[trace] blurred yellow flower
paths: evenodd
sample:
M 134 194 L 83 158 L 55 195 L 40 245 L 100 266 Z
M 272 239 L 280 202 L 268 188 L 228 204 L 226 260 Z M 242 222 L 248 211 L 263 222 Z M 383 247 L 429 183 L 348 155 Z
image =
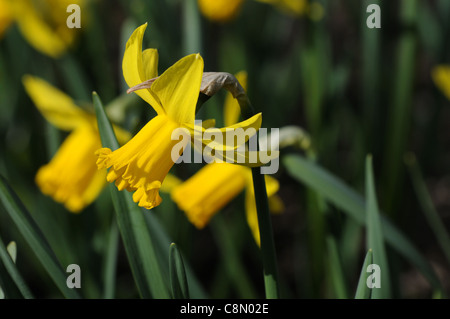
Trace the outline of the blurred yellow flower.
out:
M 172 199 L 176 202 L 179 208 L 184 211 L 189 221 L 199 229 L 204 228 L 215 214 L 245 189 L 246 189 L 246 218 L 255 240 L 258 245 L 260 245 L 260 240 L 256 206 L 253 188 L 251 170 L 247 167 L 225 163 L 212 163 L 205 166 L 190 178 L 172 189 L 171 194 Z M 282 201 L 276 194 L 279 188 L 278 180 L 266 175 L 265 177 L 269 202 L 269 206 L 272 212 L 281 212 L 284 208 Z M 240 108 L 237 102 L 229 92 L 226 97 L 224 109 L 224 121 L 226 126 L 230 126 L 238 121 L 240 113 Z M 247 79 L 247 72 L 240 72 L 235 76 L 245 90 L 246 89 Z
M 71 98 L 45 81 L 27 74 L 23 79 L 25 89 L 43 116 L 52 124 L 60 129 L 67 131 L 72 131 L 58 150 L 50 162 L 39 169 L 35 179 L 37 184 L 43 193 L 53 198 L 56 202 L 63 203 L 68 210 L 74 213 L 79 212 L 96 199 L 105 184 L 106 170 L 97 171 L 95 151 L 102 146 L 96 124 L 95 117 L 76 106 Z M 114 127 L 117 137 L 122 143 L 129 139 L 129 134 L 118 127 Z
M 166 176 L 174 163 L 172 151 L 175 145 L 180 145 L 180 141 L 170 138 L 175 129 L 184 128 L 184 133 L 194 136 L 194 131 L 199 130 L 194 125 L 196 106 L 200 90 L 203 72 L 203 58 L 198 54 L 192 54 L 181 59 L 168 69 L 152 83 L 151 87 L 138 90 L 135 92 L 153 107 L 158 115 L 151 120 L 124 146 L 113 152 L 107 148 L 103 148 L 97 151 L 97 164 L 99 168 L 111 168 L 107 176 L 107 180 L 115 183 L 119 190 L 126 190 L 134 192 L 133 199 L 139 206 L 150 209 L 159 205 L 162 201 L 159 191 Z M 128 85 L 133 87 L 157 75 L 149 71 L 157 62 L 157 55 L 155 50 L 146 50 L 142 52 L 142 41 L 147 23 L 134 30 L 127 43 L 122 64 L 124 77 Z M 235 125 L 244 129 L 248 126 L 260 126 L 261 120 L 261 113 L 244 123 Z M 224 128 L 219 130 L 223 132 L 228 128 Z
M 448 65 L 439 65 L 432 70 L 432 78 L 438 88 L 443 92 L 446 97 L 450 100 L 450 66 Z
M 198 5 L 201 12 L 209 20 L 221 23 L 228 22 L 236 17 L 240 11 L 245 0 L 198 0 Z M 320 3 L 316 2 L 309 3 L 308 0 L 256 0 L 256 1 L 272 5 L 274 7 L 287 14 L 297 16 L 302 16 L 306 15 L 311 19 L 315 21 L 322 19 L 324 12 L 324 8 Z
M 210 20 L 217 22 L 226 22 L 234 19 L 239 12 L 244 1 L 245 0 L 198 0 L 198 5 L 200 10 L 204 16 Z
M 2 2 L 6 1 L 9 5 L 10 13 L 10 18 L 15 20 L 21 32 L 25 38 L 34 48 L 42 53 L 54 58 L 60 57 L 73 43 L 80 29 L 75 28 L 71 29 L 66 25 L 69 14 L 66 11 L 69 4 L 78 4 L 82 9 L 86 0 L 0 0 Z M 0 29 L 2 23 L 0 21 Z

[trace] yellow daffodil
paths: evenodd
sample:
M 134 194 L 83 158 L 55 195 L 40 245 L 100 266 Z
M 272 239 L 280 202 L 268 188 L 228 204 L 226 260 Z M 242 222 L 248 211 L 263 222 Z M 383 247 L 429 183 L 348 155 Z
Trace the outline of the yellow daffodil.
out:
M 162 200 L 158 192 L 166 176 L 176 160 L 172 153 L 173 146 L 181 144 L 179 140 L 172 140 L 171 136 L 174 130 L 182 128 L 192 138 L 199 129 L 194 125 L 196 105 L 199 94 L 203 71 L 203 58 L 198 54 L 192 54 L 181 59 L 168 69 L 152 83 L 151 87 L 135 91 L 138 95 L 150 104 L 157 111 L 157 116 L 152 119 L 126 144 L 114 152 L 107 148 L 103 148 L 97 151 L 97 164 L 99 168 L 110 168 L 107 177 L 107 181 L 115 183 L 119 190 L 127 190 L 133 192 L 133 199 L 139 206 L 150 209 L 159 205 Z M 157 63 L 155 50 L 146 50 L 142 52 L 142 40 L 147 25 L 145 24 L 135 30 L 127 42 L 122 64 L 124 77 L 129 86 L 133 87 L 155 76 L 148 71 Z M 242 128 L 255 127 L 259 129 L 261 122 L 261 114 L 258 114 L 250 119 L 237 125 Z M 218 131 L 225 132 L 227 128 L 223 128 Z
M 173 188 L 171 192 L 172 199 L 176 202 L 180 209 L 184 211 L 189 221 L 199 229 L 204 228 L 215 214 L 245 189 L 246 189 L 246 216 L 249 226 L 258 245 L 260 244 L 258 220 L 252 180 L 251 170 L 247 167 L 235 165 L 227 163 L 212 163 L 205 166 L 190 178 L 183 183 Z M 279 188 L 278 180 L 266 175 L 267 194 L 269 199 L 269 206 L 272 212 L 281 212 L 283 209 L 283 204 L 280 198 L 276 194 Z M 227 94 L 224 109 L 224 122 L 227 127 L 237 122 L 240 114 L 240 108 L 236 100 L 231 94 Z M 240 72 L 235 76 L 244 89 L 246 88 L 247 78 L 246 72 Z
M 35 179 L 37 184 L 43 193 L 51 197 L 56 201 L 64 204 L 68 210 L 75 213 L 80 211 L 96 199 L 105 184 L 106 170 L 97 170 L 95 152 L 101 145 L 98 131 L 96 125 L 95 117 L 76 106 L 71 98 L 45 81 L 36 77 L 26 75 L 23 80 L 26 91 L 46 120 L 60 129 L 66 131 L 72 131 L 65 140 L 50 162 L 39 169 Z M 129 139 L 129 134 L 115 126 L 115 131 L 118 138 L 122 143 Z
M 446 65 L 442 65 L 435 67 L 432 71 L 432 78 L 438 88 L 443 92 L 446 97 L 450 100 L 450 66 Z
M 10 17 L 15 20 L 21 32 L 27 41 L 37 50 L 51 57 L 56 58 L 61 56 L 73 43 L 80 29 L 67 27 L 67 19 L 70 13 L 67 13 L 67 7 L 71 4 L 75 4 L 83 8 L 85 0 L 1 0 L 2 2 L 7 1 L 9 5 L 10 13 Z
M 245 0 L 198 0 L 198 5 L 200 10 L 204 16 L 210 20 L 223 23 L 231 20 L 235 18 L 239 12 L 244 1 Z

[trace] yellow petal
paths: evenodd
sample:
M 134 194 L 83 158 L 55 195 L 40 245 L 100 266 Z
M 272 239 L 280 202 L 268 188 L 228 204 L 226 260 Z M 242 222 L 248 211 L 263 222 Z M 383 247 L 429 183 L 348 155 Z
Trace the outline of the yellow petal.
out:
M 53 125 L 63 130 L 72 130 L 79 126 L 95 120 L 93 116 L 85 112 L 74 104 L 73 100 L 64 93 L 54 87 L 44 80 L 26 74 L 23 78 L 23 83 L 27 92 L 42 115 Z
M 209 19 L 213 21 L 220 22 L 226 22 L 232 20 L 239 12 L 244 1 L 242 0 L 198 0 L 199 8 L 203 15 Z
M 225 126 L 229 126 L 235 124 L 238 120 L 241 113 L 240 108 L 238 101 L 234 98 L 232 94 L 228 92 L 225 100 L 224 109 L 224 122 Z M 247 72 L 243 71 L 239 71 L 235 76 L 239 83 L 240 83 L 244 90 L 247 90 Z
M 143 51 L 142 54 L 144 72 L 144 76 L 145 80 L 144 81 L 149 79 L 156 78 L 158 75 L 158 62 L 159 58 L 158 51 L 155 49 L 151 48 Z
M 176 159 L 172 159 L 172 148 L 181 142 L 171 139 L 172 132 L 180 126 L 165 115 L 158 115 L 146 124 L 130 141 L 120 148 L 113 152 L 107 148 L 100 149 L 96 152 L 97 158 L 97 165 L 99 169 L 111 167 L 106 178 L 108 182 L 114 182 L 119 190 L 126 190 L 134 192 L 133 199 L 139 206 L 150 209 L 159 205 L 162 200 L 159 194 L 159 190 L 166 176 L 173 165 Z
M 45 3 L 45 7 L 42 8 L 37 6 L 30 0 L 15 0 L 9 2 L 13 10 L 15 19 L 23 35 L 32 46 L 39 51 L 54 58 L 60 57 L 67 49 L 74 39 L 77 29 L 68 29 L 66 25 L 66 17 L 65 6 L 61 11 L 55 8 L 63 8 L 57 2 L 50 4 Z M 53 14 L 56 10 L 58 14 Z M 55 17 L 61 17 L 56 20 Z M 50 10 L 50 13 L 45 12 Z
M 0 39 L 1 39 L 4 33 L 8 27 L 9 27 L 13 20 L 13 17 L 12 12 L 7 0 L 0 0 Z
M 170 174 L 167 174 L 161 186 L 160 191 L 162 192 L 169 193 L 176 187 L 182 184 L 183 182 L 182 180 L 178 178 L 174 175 L 169 173 Z
M 448 65 L 442 65 L 435 67 L 432 71 L 432 76 L 433 80 L 438 88 L 443 92 L 446 97 L 450 100 L 450 66 Z
M 223 163 L 215 163 L 206 165 L 190 178 L 180 185 L 174 188 L 171 193 L 171 197 L 181 210 L 183 210 L 191 223 L 200 229 L 206 226 L 211 218 L 216 213 L 226 205 L 244 189 L 246 182 L 245 168 L 240 166 Z
M 105 185 L 106 170 L 97 171 L 95 152 L 101 146 L 98 132 L 91 125 L 84 125 L 73 131 L 66 139 L 50 162 L 46 165 L 40 168 L 36 175 L 36 182 L 43 193 L 50 196 L 56 201 L 64 204 L 68 210 L 75 213 L 80 211 L 94 201 Z
M 246 216 L 247 222 L 250 228 L 256 243 L 260 246 L 260 237 L 259 228 L 255 198 L 253 186 L 252 184 L 248 183 L 247 186 L 245 203 L 246 207 Z M 280 213 L 284 208 L 283 202 L 281 200 L 276 194 L 279 188 L 279 183 L 276 179 L 269 176 L 265 174 L 266 189 L 269 202 L 269 208 L 271 213 Z
M 147 25 L 147 23 L 137 28 L 130 37 L 127 42 L 122 63 L 123 75 L 125 80 L 129 87 L 133 87 L 145 81 L 157 76 L 158 53 L 154 49 L 142 51 L 142 44 L 143 38 Z M 159 102 L 151 94 L 148 89 L 144 89 L 135 91 L 139 96 L 153 107 L 158 114 L 163 114 L 165 113 Z
M 199 94 L 203 71 L 203 58 L 198 54 L 192 54 L 181 59 L 165 71 L 153 84 L 149 90 L 154 93 L 155 98 L 159 100 L 167 115 L 174 121 L 178 123 L 194 124 L 196 104 Z

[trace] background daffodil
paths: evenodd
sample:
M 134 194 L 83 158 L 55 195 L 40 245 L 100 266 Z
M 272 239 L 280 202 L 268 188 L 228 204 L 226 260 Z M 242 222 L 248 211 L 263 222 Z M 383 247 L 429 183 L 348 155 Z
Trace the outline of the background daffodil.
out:
M 97 170 L 95 152 L 101 146 L 100 139 L 96 126 L 95 117 L 76 106 L 71 98 L 42 79 L 28 75 L 23 78 L 25 89 L 43 116 L 53 125 L 64 131 L 72 131 L 63 143 L 50 162 L 39 169 L 35 179 L 37 184 L 43 193 L 51 197 L 56 201 L 64 204 L 67 209 L 74 213 L 79 212 L 96 199 L 105 184 L 106 170 Z M 115 126 L 115 131 L 119 140 L 123 143 L 129 138 L 129 134 Z
M 65 11 L 70 4 L 77 4 L 81 8 L 85 7 L 85 0 L 6 0 L 7 3 L 0 5 L 0 10 L 4 5 L 8 10 L 4 11 L 10 13 L 9 18 L 15 20 L 22 34 L 29 44 L 42 53 L 54 58 L 60 57 L 73 43 L 81 29 L 67 27 L 67 18 L 69 14 Z M 1 17 L 2 13 L 0 13 L 0 29 L 2 24 Z M 82 13 L 81 17 L 85 16 Z
M 103 148 L 97 151 L 97 164 L 99 168 L 111 168 L 107 176 L 107 180 L 115 183 L 119 190 L 126 190 L 134 192 L 133 199 L 139 206 L 150 209 L 159 205 L 162 201 L 159 192 L 164 179 L 173 165 L 172 150 L 180 141 L 171 139 L 172 133 L 177 129 L 184 128 L 184 132 L 192 137 L 196 128 L 194 124 L 196 106 L 199 94 L 203 71 L 203 58 L 198 54 L 192 54 L 181 59 L 169 68 L 160 76 L 152 82 L 151 87 L 145 88 L 135 92 L 151 105 L 158 114 L 151 120 L 124 146 L 113 152 L 107 148 Z M 153 75 L 149 71 L 157 62 L 157 55 L 148 50 L 142 51 L 142 39 L 147 23 L 136 29 L 127 42 L 122 65 L 124 77 L 128 85 L 132 87 L 147 80 Z M 244 128 L 260 123 L 261 113 L 248 120 L 237 125 Z M 225 132 L 227 128 L 217 129 L 221 132 Z
M 218 22 L 226 22 L 234 19 L 239 12 L 245 0 L 198 0 L 198 5 L 200 10 L 204 16 L 210 20 Z
M 259 230 L 254 192 L 252 182 L 252 177 L 250 168 L 242 166 L 225 163 L 213 163 L 205 166 L 190 178 L 183 183 L 173 188 L 171 192 L 171 197 L 185 213 L 190 222 L 200 229 L 204 228 L 215 214 L 232 200 L 246 188 L 246 216 L 248 224 L 257 243 L 260 245 Z M 279 184 L 277 180 L 267 175 L 265 177 L 270 208 L 272 212 L 281 212 L 284 208 L 281 200 L 276 194 L 279 188 Z M 226 126 L 230 126 L 238 121 L 240 113 L 240 108 L 237 102 L 229 92 L 226 97 L 224 109 L 224 122 Z M 247 79 L 247 73 L 242 71 L 236 74 L 236 78 L 245 90 L 246 89 Z

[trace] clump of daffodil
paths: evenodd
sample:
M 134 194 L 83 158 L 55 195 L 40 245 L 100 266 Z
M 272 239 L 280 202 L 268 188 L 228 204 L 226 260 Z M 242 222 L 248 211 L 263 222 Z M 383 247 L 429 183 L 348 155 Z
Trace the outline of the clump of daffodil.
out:
M 68 210 L 74 213 L 79 212 L 96 199 L 105 184 L 106 170 L 97 170 L 95 152 L 101 145 L 95 119 L 93 115 L 76 106 L 71 98 L 42 79 L 28 75 L 23 78 L 25 89 L 43 116 L 53 125 L 62 130 L 71 132 L 62 144 L 50 162 L 39 169 L 36 175 L 35 180 L 41 191 L 45 194 L 52 197 L 56 202 L 63 203 Z M 122 143 L 129 139 L 129 134 L 115 126 L 115 131 L 118 138 Z
M 432 78 L 438 88 L 443 92 L 446 97 L 450 100 L 450 66 L 448 65 L 440 65 L 435 67 L 432 71 Z
M 238 14 L 241 9 L 244 0 L 198 0 L 198 5 L 200 10 L 205 17 L 212 21 L 223 23 L 223 22 L 227 22 L 235 18 Z
M 8 12 L 8 18 L 15 21 L 24 37 L 31 46 L 42 53 L 54 58 L 60 57 L 73 43 L 80 29 L 67 27 L 67 19 L 70 14 L 66 12 L 68 5 L 73 4 L 79 5 L 82 9 L 85 5 L 85 0 L 0 0 L 0 9 L 4 6 L 8 8 L 0 16 Z M 85 16 L 82 13 L 81 17 Z
M 246 216 L 248 224 L 258 245 L 260 245 L 260 240 L 256 206 L 252 180 L 251 170 L 247 167 L 225 163 L 212 163 L 206 165 L 190 178 L 180 185 L 173 187 L 171 194 L 172 199 L 176 202 L 180 209 L 184 211 L 189 221 L 199 229 L 204 228 L 215 214 L 245 189 L 246 189 Z M 279 188 L 278 180 L 266 175 L 265 178 L 270 210 L 275 213 L 280 213 L 283 209 L 283 204 L 280 198 L 276 194 Z M 237 102 L 229 92 L 226 98 L 224 110 L 224 121 L 226 126 L 230 126 L 237 122 L 240 114 L 240 108 Z M 247 75 L 245 72 L 241 72 L 236 75 L 237 79 L 245 89 Z
M 174 131 L 181 129 L 192 138 L 196 135 L 195 131 L 202 130 L 194 125 L 196 107 L 203 75 L 203 58 L 198 54 L 192 54 L 181 59 L 169 68 L 160 76 L 152 81 L 151 86 L 134 91 L 142 98 L 152 106 L 157 113 L 131 140 L 119 149 L 112 151 L 108 148 L 99 149 L 96 153 L 98 157 L 97 164 L 99 168 L 110 168 L 107 177 L 108 182 L 114 182 L 118 189 L 133 192 L 133 199 L 139 206 L 150 209 L 159 205 L 162 201 L 159 191 L 166 176 L 176 160 L 173 156 L 172 149 L 180 145 L 180 140 L 172 140 L 171 136 Z M 157 56 L 154 50 L 148 49 L 142 52 L 142 40 L 147 25 L 145 24 L 136 29 L 130 37 L 127 43 L 122 64 L 124 77 L 130 88 L 154 78 L 155 74 L 149 72 L 157 62 Z M 244 129 L 250 127 L 260 128 L 261 123 L 261 114 L 257 114 L 248 120 L 235 125 Z M 225 132 L 228 128 L 223 128 L 218 131 Z M 181 156 L 181 153 L 175 155 Z

